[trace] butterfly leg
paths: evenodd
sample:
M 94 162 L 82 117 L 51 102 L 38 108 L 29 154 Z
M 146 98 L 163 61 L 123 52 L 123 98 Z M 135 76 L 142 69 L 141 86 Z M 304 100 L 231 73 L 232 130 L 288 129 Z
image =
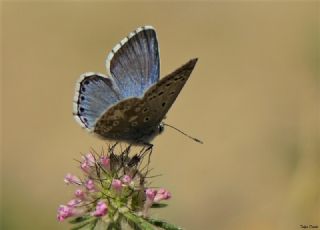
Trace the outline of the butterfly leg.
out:
M 139 143 L 143 146 L 142 151 L 145 150 L 143 151 L 148 151 L 153 148 L 153 144 L 146 142 L 141 142 Z
M 115 144 L 109 144 L 109 152 L 114 152 L 115 147 L 120 143 L 118 142 L 113 143 Z
M 130 160 L 127 165 L 131 168 L 138 165 L 141 159 L 141 157 L 137 154 L 133 156 Z
M 144 145 L 139 154 L 141 160 L 142 159 L 143 159 L 146 154 L 148 154 L 148 159 L 146 164 L 144 168 L 145 169 L 146 167 L 146 173 L 145 173 L 146 175 L 149 171 L 149 166 L 151 161 L 151 157 L 152 153 L 153 145 L 149 143 L 143 143 L 143 145 Z
M 132 167 L 136 165 L 137 166 L 140 161 L 144 156 L 147 150 L 145 150 L 146 147 L 144 146 L 140 151 L 139 153 L 134 155 L 131 159 L 128 164 L 129 167 Z M 131 145 L 128 146 L 131 147 Z
M 142 159 L 146 153 L 150 152 L 151 155 L 152 152 L 153 144 L 147 143 L 141 143 L 143 144 L 143 148 L 141 150 L 139 154 Z
M 147 151 L 151 150 L 152 152 L 153 144 L 149 143 L 144 143 L 147 147 L 146 151 Z

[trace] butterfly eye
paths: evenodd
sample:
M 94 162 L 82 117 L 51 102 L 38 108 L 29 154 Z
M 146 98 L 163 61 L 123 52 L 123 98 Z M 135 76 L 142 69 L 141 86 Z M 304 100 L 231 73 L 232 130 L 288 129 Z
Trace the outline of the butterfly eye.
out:
M 138 125 L 139 124 L 135 121 L 131 123 L 131 127 L 132 125 L 133 127 Z
M 119 123 L 120 122 L 116 120 L 113 122 L 113 126 L 117 126 Z
M 160 126 L 158 127 L 159 129 L 159 134 L 163 132 L 164 130 L 164 125 L 162 123 L 158 125 Z
M 149 117 L 145 117 L 144 119 L 144 123 L 145 122 L 149 121 L 150 118 Z
M 84 98 L 86 97 L 82 96 L 80 98 L 82 101 L 86 99 Z
M 162 105 L 163 108 L 166 104 L 166 102 L 163 102 Z

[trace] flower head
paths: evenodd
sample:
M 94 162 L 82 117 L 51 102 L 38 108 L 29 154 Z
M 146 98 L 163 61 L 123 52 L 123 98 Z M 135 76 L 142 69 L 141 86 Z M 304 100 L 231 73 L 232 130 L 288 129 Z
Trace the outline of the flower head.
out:
M 135 224 L 149 220 L 143 218 L 148 215 L 148 210 L 153 207 L 153 203 L 168 199 L 172 196 L 167 190 L 163 189 L 158 190 L 146 187 L 147 182 L 148 164 L 142 167 L 145 171 L 138 168 L 140 157 L 130 158 L 127 151 L 120 154 L 115 154 L 112 148 L 107 155 L 102 154 L 96 158 L 91 152 L 82 157 L 80 164 L 83 174 L 83 180 L 80 180 L 78 176 L 73 175 L 69 173 L 64 178 L 65 183 L 77 186 L 72 199 L 64 205 L 60 205 L 57 212 L 57 220 L 62 221 L 71 217 L 75 218 L 74 224 L 78 219 L 90 221 L 99 221 L 107 227 L 103 229 L 107 229 L 108 225 L 120 217 L 128 223 L 133 220 L 140 221 Z M 130 212 L 131 217 L 127 216 Z M 132 220 L 132 214 L 134 217 Z

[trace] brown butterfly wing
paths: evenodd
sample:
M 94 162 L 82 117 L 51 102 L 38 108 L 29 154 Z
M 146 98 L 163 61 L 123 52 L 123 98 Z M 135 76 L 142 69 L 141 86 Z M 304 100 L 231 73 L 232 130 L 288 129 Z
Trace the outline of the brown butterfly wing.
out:
M 152 117 L 150 117 L 153 123 L 160 123 L 164 118 L 166 114 L 171 107 L 174 102 L 179 94 L 181 90 L 190 76 L 195 66 L 197 59 L 192 59 L 170 74 L 163 78 L 156 84 L 151 87 L 146 92 L 143 99 L 146 103 L 146 107 L 152 110 Z
M 95 125 L 94 132 L 103 137 L 109 139 L 133 141 L 139 140 L 153 133 L 172 105 L 189 77 L 198 59 L 192 59 L 172 73 L 168 75 L 152 86 L 146 91 L 143 98 L 129 98 L 118 103 L 110 108 L 100 117 Z

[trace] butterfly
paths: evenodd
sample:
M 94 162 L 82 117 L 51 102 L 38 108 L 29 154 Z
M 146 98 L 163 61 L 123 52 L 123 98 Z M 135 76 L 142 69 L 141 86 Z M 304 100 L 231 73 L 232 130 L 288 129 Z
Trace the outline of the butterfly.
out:
M 160 80 L 159 81 L 160 69 L 159 48 L 155 29 L 151 26 L 144 26 L 138 28 L 123 39 L 115 46 L 107 56 L 106 63 L 107 75 L 97 73 L 89 72 L 82 74 L 77 82 L 73 104 L 73 114 L 76 121 L 84 128 L 88 131 L 95 134 L 103 139 L 118 141 L 123 141 L 132 144 L 149 144 L 154 137 L 162 132 L 164 128 L 162 121 L 188 79 L 196 64 L 197 58 L 190 60 L 170 74 Z

